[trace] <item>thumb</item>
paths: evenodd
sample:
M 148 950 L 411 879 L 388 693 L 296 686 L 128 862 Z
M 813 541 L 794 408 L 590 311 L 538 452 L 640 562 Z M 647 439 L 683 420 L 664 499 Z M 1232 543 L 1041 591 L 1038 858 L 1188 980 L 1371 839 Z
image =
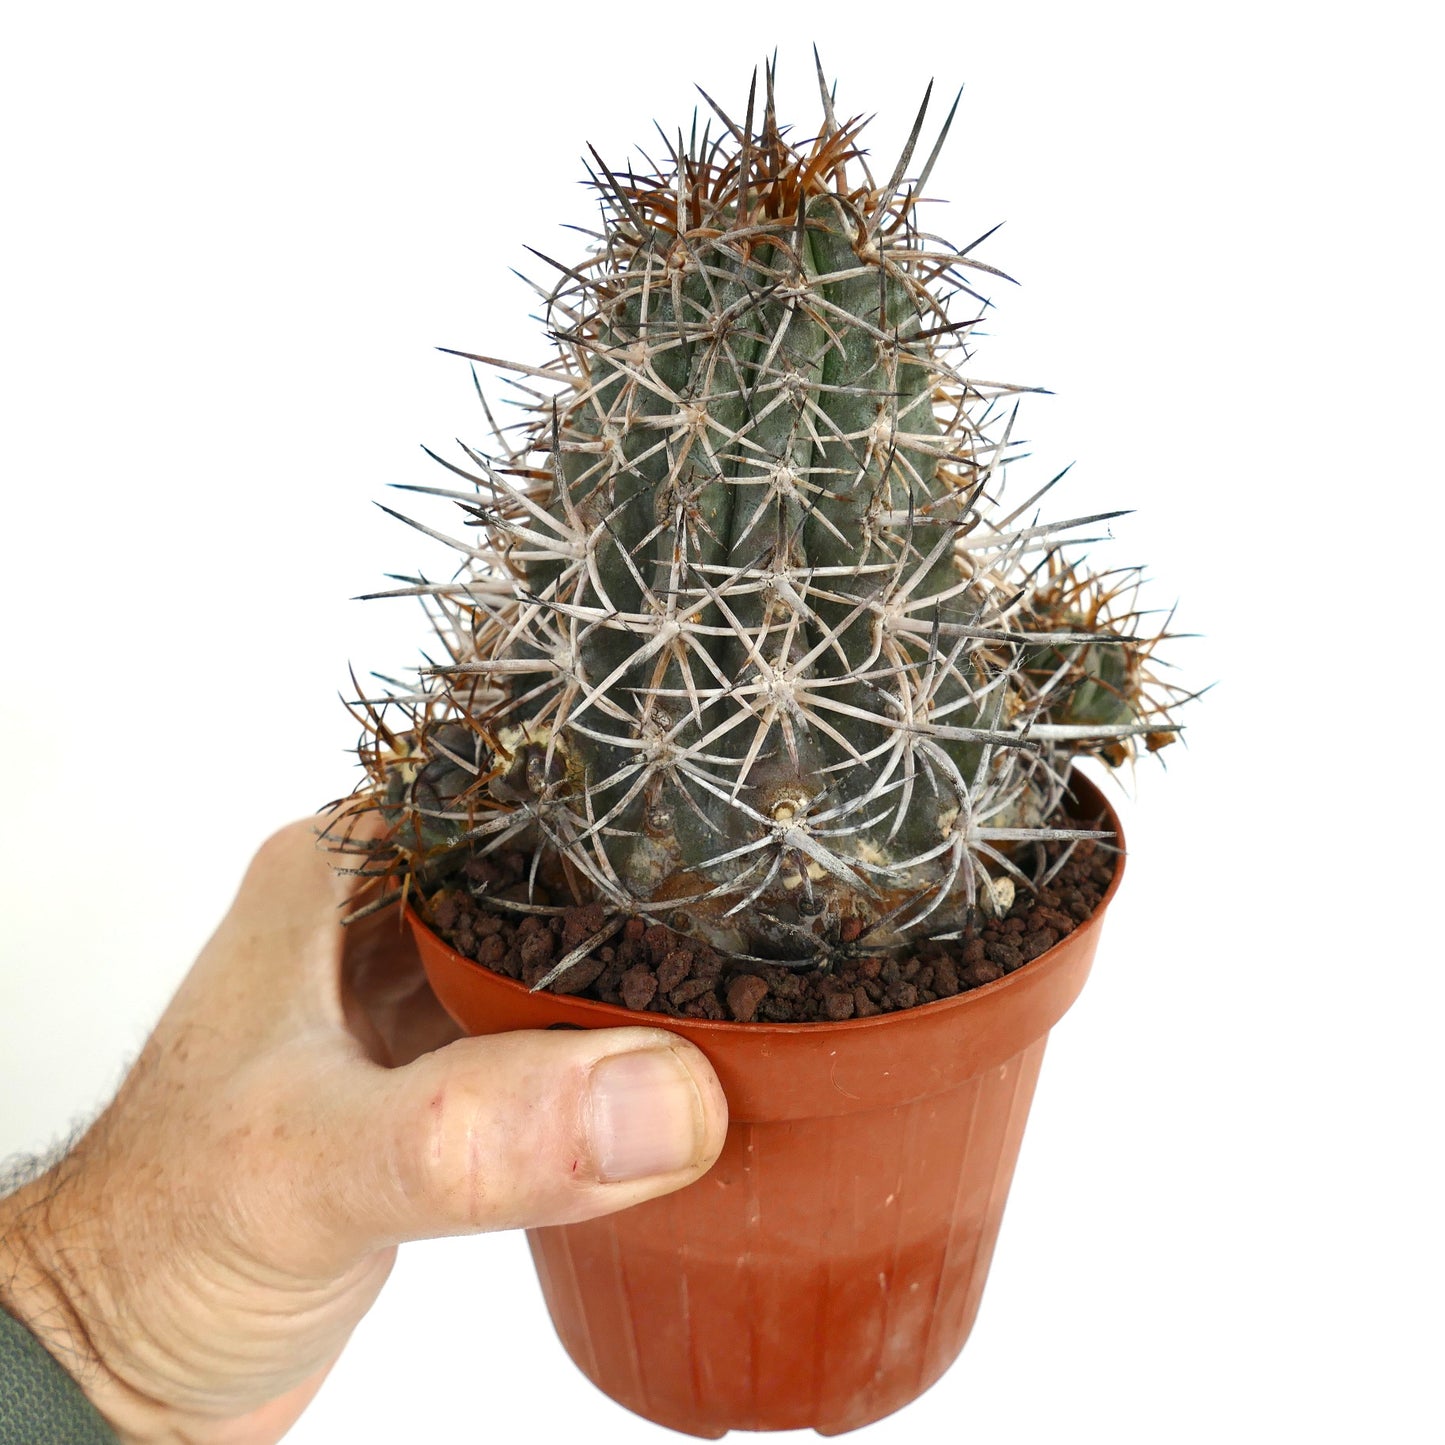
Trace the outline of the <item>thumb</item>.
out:
M 712 1067 L 695 1045 L 657 1028 L 624 1028 L 592 1031 L 529 1031 L 459 1040 L 400 1069 L 369 1071 L 370 1088 L 346 1091 L 354 1116 L 345 1133 L 353 1142 L 338 1176 L 333 1158 L 325 1190 L 353 1247 L 366 1250 L 422 1237 L 578 1222 L 681 1188 L 706 1172 L 722 1149 L 727 1124 L 727 1105 Z

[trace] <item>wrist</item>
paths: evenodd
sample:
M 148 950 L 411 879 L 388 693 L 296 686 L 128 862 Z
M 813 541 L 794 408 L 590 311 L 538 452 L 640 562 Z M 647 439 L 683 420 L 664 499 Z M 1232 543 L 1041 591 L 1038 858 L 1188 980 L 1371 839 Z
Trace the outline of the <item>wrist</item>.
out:
M 129 1386 L 112 1369 L 104 1353 L 102 1320 L 106 1319 L 99 1218 L 78 1202 L 79 1157 L 71 1154 L 0 1200 L 0 1307 L 26 1328 L 75 1383 L 120 1440 L 136 1444 L 163 1439 L 159 1410 Z
M 68 1156 L 0 1200 L 0 1306 L 29 1329 L 59 1363 L 85 1388 L 85 1379 L 95 1375 L 100 1366 L 79 1314 L 57 1274 L 53 1228 L 58 1196 L 65 1190 L 74 1167 Z

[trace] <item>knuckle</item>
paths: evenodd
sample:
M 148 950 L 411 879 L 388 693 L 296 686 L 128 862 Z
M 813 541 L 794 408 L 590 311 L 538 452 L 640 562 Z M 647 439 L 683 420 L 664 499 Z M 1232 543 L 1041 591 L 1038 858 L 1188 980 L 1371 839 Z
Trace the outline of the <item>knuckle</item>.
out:
M 469 1177 L 473 1170 L 471 1140 L 475 1103 L 452 1083 L 436 1078 L 422 1087 L 413 1118 L 402 1123 L 406 1132 L 401 1144 L 409 1165 L 407 1173 L 408 1192 L 431 1213 L 445 1219 L 456 1218 L 458 1223 L 469 1223 L 479 1191 Z
M 524 1226 L 585 1193 L 597 1182 L 579 1127 L 546 1091 L 519 1097 L 506 1090 L 499 1098 L 478 1081 L 442 1077 L 439 1071 L 421 1082 L 404 1148 L 408 1161 L 406 1187 L 423 1210 L 447 1227 L 469 1232 Z
M 299 855 L 305 856 L 316 850 L 319 841 L 315 819 L 306 818 L 296 820 L 274 831 L 261 843 L 253 857 L 252 868 L 262 871 L 290 865 Z

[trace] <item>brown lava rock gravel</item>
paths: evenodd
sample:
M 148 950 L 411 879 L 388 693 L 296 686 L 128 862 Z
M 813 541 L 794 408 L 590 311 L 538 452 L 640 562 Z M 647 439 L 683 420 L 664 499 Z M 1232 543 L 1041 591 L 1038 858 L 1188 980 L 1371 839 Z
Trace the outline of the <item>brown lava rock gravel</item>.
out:
M 1020 886 L 1013 906 L 1003 919 L 984 917 L 974 939 L 921 944 L 915 953 L 862 955 L 837 962 L 830 971 L 728 962 L 707 944 L 665 926 L 634 919 L 550 985 L 551 990 L 670 1017 L 787 1023 L 843 1020 L 927 1004 L 996 980 L 1045 952 L 1093 912 L 1114 876 L 1111 852 L 1088 840 L 1079 843 L 1049 884 L 1035 895 Z M 607 916 L 601 904 L 571 907 L 554 916 L 499 911 L 460 886 L 435 893 L 424 910 L 428 923 L 460 953 L 531 987 L 548 973 L 555 962 L 603 927 Z M 524 897 L 525 857 L 505 855 L 467 863 L 466 880 L 495 894 Z M 846 922 L 842 942 L 852 943 Z

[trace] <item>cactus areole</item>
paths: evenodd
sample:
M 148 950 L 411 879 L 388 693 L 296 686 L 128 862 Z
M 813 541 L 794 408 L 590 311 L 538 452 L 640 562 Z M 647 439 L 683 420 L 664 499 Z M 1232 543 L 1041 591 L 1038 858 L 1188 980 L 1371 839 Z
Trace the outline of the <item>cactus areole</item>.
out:
M 1002 500 L 1017 387 L 974 377 L 967 338 L 987 305 L 974 287 L 995 269 L 923 230 L 919 200 L 949 125 L 916 175 L 908 173 L 925 115 L 888 179 L 876 180 L 859 145 L 860 119 L 840 120 L 826 86 L 817 136 L 794 145 L 776 122 L 771 76 L 738 123 L 709 100 L 711 121 L 672 141 L 655 175 L 592 164 L 602 217 L 586 255 L 555 267 L 543 317 L 554 349 L 535 366 L 460 352 L 505 374 L 525 419 L 447 467 L 458 483 L 416 489 L 453 498 L 466 519 L 464 540 L 412 523 L 461 554 L 452 581 L 409 578 L 388 594 L 423 597 L 444 649 L 410 686 L 360 701 L 366 782 L 350 812 L 382 811 L 387 839 L 369 868 L 421 892 L 464 878 L 467 859 L 502 851 L 530 858 L 529 884 L 495 906 L 542 913 L 600 901 L 613 930 L 630 916 L 668 924 L 735 958 L 827 967 L 840 956 L 962 936 L 1001 880 L 1036 886 L 1047 841 L 1097 835 L 1068 824 L 1063 808 L 1074 758 L 1088 752 L 1117 763 L 1169 741 L 1175 690 L 1156 681 L 1132 605 L 1136 573 L 1090 573 L 1061 550 L 1100 515 L 1043 523 L 1034 507 L 1051 482 L 1013 505 Z

